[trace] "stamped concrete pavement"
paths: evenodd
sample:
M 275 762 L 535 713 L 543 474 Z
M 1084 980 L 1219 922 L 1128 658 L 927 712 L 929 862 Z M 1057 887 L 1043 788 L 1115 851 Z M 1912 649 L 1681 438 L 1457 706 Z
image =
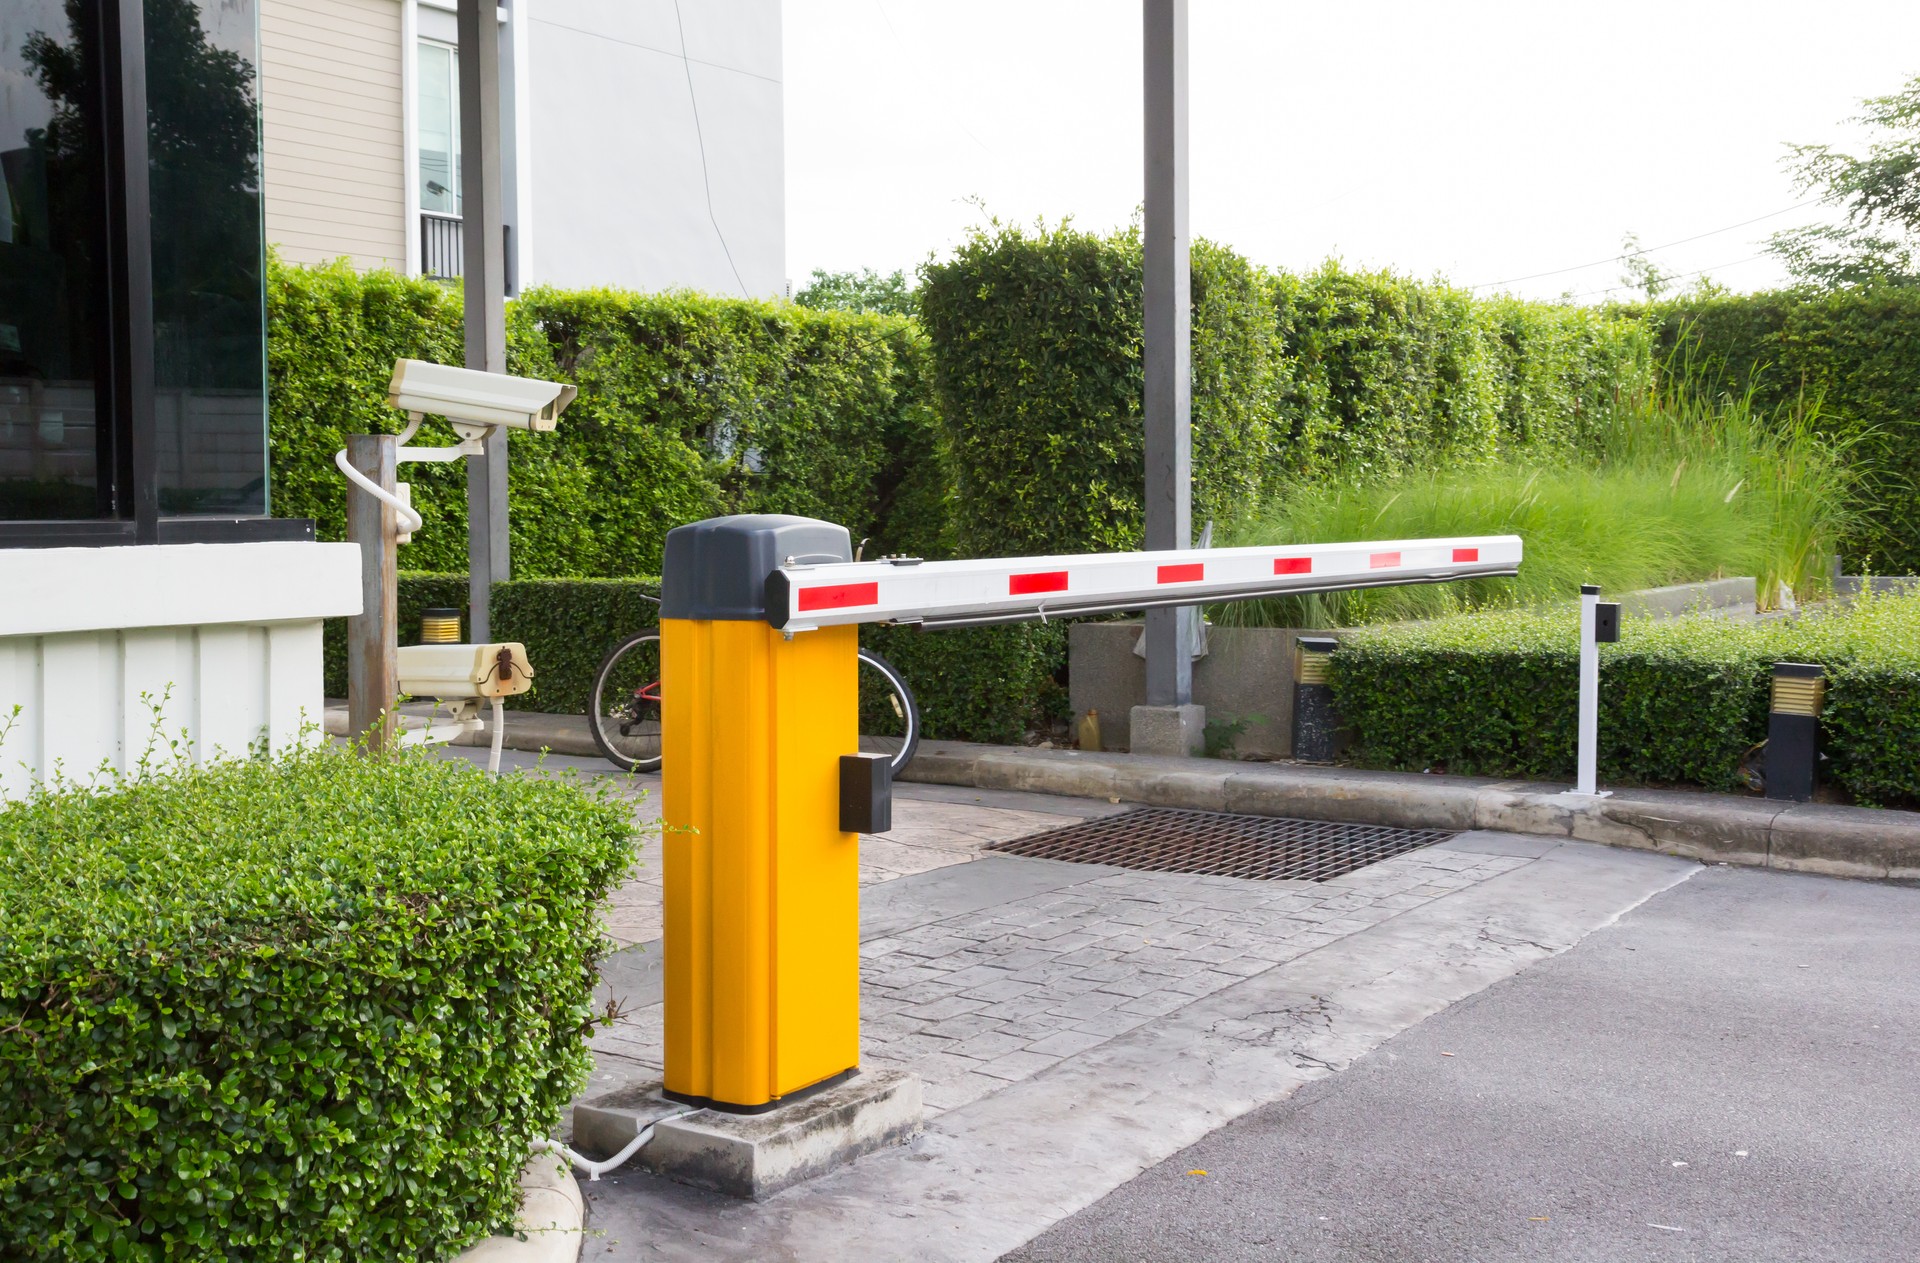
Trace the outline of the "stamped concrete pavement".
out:
M 1495 985 L 1387 1042 L 1349 1068 L 1211 1134 L 1007 1257 L 1020 1263 L 1108 1260 L 1419 1260 L 1498 1263 L 1508 1260 L 1890 1261 L 1920 1258 L 1920 978 L 1920 889 L 1713 867 L 1656 897 L 1557 958 Z
M 867 1063 L 911 1066 L 927 1079 L 929 1122 L 921 1138 L 755 1204 L 741 1204 L 627 1170 L 587 1185 L 590 1230 L 582 1258 L 992 1260 L 1227 1122 L 1337 1070 L 1429 1015 L 1571 945 L 1653 894 L 1701 870 L 1674 858 L 1503 835 L 1469 834 L 1320 885 L 1153 874 L 993 855 L 876 883 L 863 892 L 863 998 Z M 620 952 L 606 981 L 630 1005 L 626 1020 L 599 1038 L 601 1091 L 658 1065 L 657 974 L 648 982 L 645 952 Z

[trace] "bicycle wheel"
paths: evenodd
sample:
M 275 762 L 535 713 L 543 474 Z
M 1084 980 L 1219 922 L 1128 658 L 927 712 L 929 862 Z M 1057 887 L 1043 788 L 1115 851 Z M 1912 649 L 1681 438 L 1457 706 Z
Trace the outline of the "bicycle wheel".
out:
M 859 653 L 859 699 L 861 744 L 863 749 L 887 753 L 895 777 L 913 759 L 921 732 L 921 718 L 913 694 L 896 668 L 879 655 L 863 649 Z
M 661 765 L 660 639 L 656 632 L 639 633 L 613 649 L 602 661 L 594 678 L 590 700 L 590 727 L 595 744 L 609 761 L 626 771 L 652 772 Z

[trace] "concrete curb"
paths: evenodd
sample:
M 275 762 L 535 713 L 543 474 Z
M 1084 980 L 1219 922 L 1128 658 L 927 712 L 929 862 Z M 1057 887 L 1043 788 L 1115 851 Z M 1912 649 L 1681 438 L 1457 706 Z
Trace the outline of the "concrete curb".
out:
M 1501 831 L 1600 843 L 1695 859 L 1856 878 L 1920 880 L 1920 813 L 1818 804 L 1786 804 L 1732 795 L 1632 788 L 1593 801 L 1565 797 L 1562 785 L 1283 764 L 1254 764 L 923 741 L 902 780 L 1136 802 L 1150 805 L 1391 826 Z
M 454 1263 L 577 1263 L 584 1243 L 584 1198 L 565 1160 L 553 1153 L 539 1153 L 530 1157 L 521 1174 L 523 1203 L 515 1224 L 522 1236 L 492 1236 L 456 1256 Z

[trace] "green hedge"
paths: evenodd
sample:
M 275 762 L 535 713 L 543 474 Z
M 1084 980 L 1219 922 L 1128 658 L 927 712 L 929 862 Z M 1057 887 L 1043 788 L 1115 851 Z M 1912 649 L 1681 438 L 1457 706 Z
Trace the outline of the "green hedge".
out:
M 1711 389 L 1738 392 L 1753 387 L 1759 403 L 1770 409 L 1814 395 L 1839 434 L 1861 437 L 1861 453 L 1876 467 L 1881 480 L 1874 521 L 1851 545 L 1847 559 L 1849 571 L 1867 565 L 1880 574 L 1920 574 L 1920 288 L 1889 287 L 1824 291 L 1783 291 L 1657 304 L 1649 311 L 1669 373 Z
M 1725 790 L 1738 788 L 1740 757 L 1765 737 L 1770 666 L 1776 661 L 1814 661 L 1828 666 L 1828 703 L 1822 719 L 1828 776 L 1861 802 L 1920 802 L 1920 594 L 1864 598 L 1856 609 L 1781 623 L 1746 624 L 1708 617 L 1628 620 L 1620 643 L 1603 647 L 1599 753 L 1601 778 L 1618 783 L 1685 783 Z M 1575 770 L 1578 636 L 1573 611 L 1497 612 L 1353 634 L 1333 658 L 1336 701 L 1353 732 L 1355 757 L 1370 765 L 1408 770 L 1442 769 L 1457 774 L 1569 779 Z
M 24 1260 L 437 1260 L 513 1220 L 530 1139 L 547 1133 L 588 1072 L 595 960 L 603 949 L 597 907 L 632 862 L 632 818 L 623 804 L 530 776 L 490 780 L 464 764 L 413 757 L 380 764 L 328 746 L 277 762 L 255 759 L 140 779 L 108 792 L 53 792 L 0 812 L 0 1257 Z
M 926 266 L 919 307 L 932 346 L 932 376 L 951 454 L 953 540 L 959 549 L 976 557 L 1137 548 L 1142 530 L 1142 247 L 1137 230 L 1101 236 L 1062 227 L 1027 230 L 998 226 L 964 241 L 950 260 Z M 1194 516 L 1225 518 L 1230 508 L 1257 495 L 1270 463 L 1274 333 L 1260 277 L 1245 261 L 1224 248 L 1197 241 L 1192 249 Z
M 509 370 L 568 381 L 581 391 L 554 434 L 512 439 L 510 485 L 513 570 L 525 578 L 655 574 L 666 530 L 684 522 L 728 512 L 793 512 L 834 520 L 890 551 L 927 550 L 938 543 L 939 442 L 927 394 L 924 340 L 912 320 L 686 294 L 534 290 L 509 305 Z M 336 265 L 307 269 L 275 263 L 269 277 L 269 383 L 275 514 L 315 518 L 323 539 L 343 538 L 345 485 L 330 461 L 348 432 L 397 432 L 404 419 L 385 405 L 385 385 L 398 356 L 460 363 L 461 319 L 458 293 L 431 282 Z M 402 471 L 427 522 L 400 557 L 412 569 L 451 571 L 465 568 L 465 469 L 458 464 L 410 464 Z M 422 441 L 451 442 L 451 434 L 434 422 Z
M 1066 656 L 1066 626 L 1052 623 L 921 631 L 910 628 L 864 627 L 861 636 L 863 645 L 897 665 L 920 705 L 928 737 L 1018 745 L 1028 732 L 1066 714 L 1066 693 L 1063 680 Z
M 920 705 L 931 737 L 1003 743 L 1018 742 L 1031 727 L 1064 710 L 1064 690 L 1055 680 L 1065 663 L 1065 629 L 1057 624 L 962 629 L 925 633 L 910 629 L 863 627 L 862 642 L 900 667 Z M 491 618 L 495 637 L 525 643 L 536 676 L 532 689 L 508 703 L 515 708 L 567 714 L 586 714 L 593 674 L 605 653 L 631 633 L 657 625 L 657 606 L 645 598 L 658 593 L 657 580 L 515 580 L 494 585 Z M 437 606 L 466 610 L 467 582 L 465 575 L 401 573 L 398 584 L 400 643 L 417 643 L 421 610 Z M 346 620 L 328 620 L 325 632 L 327 696 L 346 695 Z
M 1573 451 L 1615 399 L 1650 387 L 1649 337 L 1635 320 L 1587 310 L 1503 299 L 1484 301 L 1442 284 L 1327 266 L 1310 273 L 1269 275 L 1223 247 L 1200 241 L 1192 252 L 1194 518 L 1224 520 L 1292 477 L 1389 475 L 1438 456 L 1474 462 L 1527 446 Z M 998 225 L 963 242 L 950 260 L 928 266 L 920 299 L 954 478 L 953 539 L 975 555 L 1134 548 L 1141 534 L 1141 247 L 1137 231 L 1101 236 L 1061 227 L 1028 230 Z

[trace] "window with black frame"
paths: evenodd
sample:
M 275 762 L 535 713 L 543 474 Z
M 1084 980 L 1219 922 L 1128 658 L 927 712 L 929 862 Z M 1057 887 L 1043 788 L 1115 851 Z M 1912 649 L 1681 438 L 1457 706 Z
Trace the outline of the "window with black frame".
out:
M 256 0 L 5 0 L 0 5 L 0 545 L 306 537 L 299 524 L 268 522 L 264 291 Z

